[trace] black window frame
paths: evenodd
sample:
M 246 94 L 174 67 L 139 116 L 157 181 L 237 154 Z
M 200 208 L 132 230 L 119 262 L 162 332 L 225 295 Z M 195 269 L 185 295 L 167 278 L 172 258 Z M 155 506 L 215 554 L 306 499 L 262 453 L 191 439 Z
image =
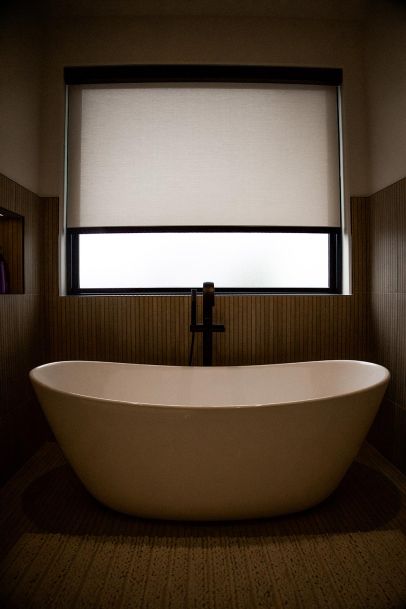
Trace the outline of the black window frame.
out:
M 144 288 L 140 287 L 124 288 L 80 288 L 79 277 L 79 239 L 81 234 L 132 233 L 239 233 L 253 232 L 258 233 L 302 233 L 325 234 L 329 236 L 329 288 L 224 288 L 216 285 L 216 293 L 233 294 L 340 294 L 342 289 L 341 260 L 341 228 L 301 227 L 259 227 L 242 226 L 238 227 L 230 226 L 166 226 L 164 227 L 100 227 L 73 229 L 67 229 L 67 265 L 68 295 L 114 295 L 149 294 L 189 294 L 191 289 L 202 289 L 198 285 L 182 288 L 177 287 L 169 288 Z
M 171 65 L 127 65 L 125 66 L 93 66 L 65 67 L 64 72 L 65 85 L 127 83 L 179 83 L 183 82 L 266 83 L 326 85 L 340 87 L 342 83 L 342 68 L 320 68 L 273 66 Z M 107 288 L 99 289 L 79 288 L 79 234 L 113 233 L 204 232 L 312 233 L 320 233 L 329 235 L 329 288 L 224 288 L 216 285 L 216 292 L 222 294 L 342 294 L 342 227 L 244 226 L 164 226 L 142 227 L 86 227 L 66 229 L 66 259 L 67 295 L 148 295 L 189 294 L 192 288 L 201 289 L 201 286 L 190 286 L 190 288 Z M 342 197 L 341 188 L 341 166 L 340 169 L 340 201 Z M 340 129 L 340 117 L 338 113 L 338 124 Z

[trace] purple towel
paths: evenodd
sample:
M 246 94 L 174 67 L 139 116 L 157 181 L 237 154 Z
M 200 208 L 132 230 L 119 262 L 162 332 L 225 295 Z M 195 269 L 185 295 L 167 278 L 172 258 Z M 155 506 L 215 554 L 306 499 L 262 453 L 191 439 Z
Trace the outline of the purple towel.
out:
M 6 264 L 1 254 L 0 255 L 0 294 L 5 294 L 9 292 Z

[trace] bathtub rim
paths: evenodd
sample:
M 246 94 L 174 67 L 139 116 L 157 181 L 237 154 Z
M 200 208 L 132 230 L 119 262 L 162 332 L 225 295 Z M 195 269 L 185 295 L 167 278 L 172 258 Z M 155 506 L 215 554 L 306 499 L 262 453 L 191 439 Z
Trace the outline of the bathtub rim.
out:
M 129 407 L 162 409 L 224 411 L 234 409 L 255 409 L 297 404 L 319 403 L 336 398 L 343 398 L 363 393 L 389 383 L 391 375 L 388 369 L 380 364 L 363 360 L 341 359 L 331 359 L 327 360 L 312 360 L 300 362 L 291 362 L 272 364 L 262 364 L 231 366 L 214 366 L 210 368 L 245 368 L 287 367 L 299 364 L 308 364 L 340 362 L 360 364 L 380 368 L 384 374 L 384 378 L 363 388 L 348 392 L 330 394 L 320 397 L 314 397 L 301 400 L 288 400 L 283 402 L 271 403 L 247 404 L 167 404 L 151 403 L 117 400 L 112 398 L 100 397 L 69 391 L 61 390 L 35 378 L 36 371 L 43 368 L 48 368 L 61 364 L 79 363 L 126 365 L 143 367 L 189 369 L 189 366 L 119 362 L 114 362 L 95 360 L 60 360 L 39 365 L 29 371 L 29 377 L 33 385 L 37 384 L 45 389 L 57 394 L 64 396 L 68 395 L 76 398 L 85 399 L 93 402 L 120 405 Z M 204 368 L 201 366 L 193 366 L 192 368 Z

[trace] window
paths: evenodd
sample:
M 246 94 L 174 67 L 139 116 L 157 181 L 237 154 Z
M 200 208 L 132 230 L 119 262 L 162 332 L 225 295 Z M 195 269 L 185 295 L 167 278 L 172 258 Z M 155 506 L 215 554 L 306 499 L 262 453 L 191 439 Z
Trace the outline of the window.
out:
M 64 75 L 68 86 L 67 211 L 69 293 L 185 292 L 213 280 L 218 291 L 339 293 L 341 288 L 341 226 L 338 99 L 341 70 L 322 69 L 200 66 L 132 66 L 117 68 L 67 68 Z

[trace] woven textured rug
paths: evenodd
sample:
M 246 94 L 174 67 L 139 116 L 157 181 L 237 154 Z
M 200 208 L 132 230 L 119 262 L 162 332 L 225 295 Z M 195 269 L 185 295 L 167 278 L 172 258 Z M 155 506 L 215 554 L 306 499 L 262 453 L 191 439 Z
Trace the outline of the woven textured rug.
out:
M 72 471 L 55 443 L 47 443 L 0 492 L 0 532 L 1 538 L 0 605 L 1 609 L 75 609 L 79 608 L 114 609 L 406 609 L 406 479 L 374 450 L 366 446 L 335 493 L 320 506 L 299 514 L 265 520 L 216 523 L 182 523 L 146 520 L 122 515 L 103 507 L 87 493 Z

